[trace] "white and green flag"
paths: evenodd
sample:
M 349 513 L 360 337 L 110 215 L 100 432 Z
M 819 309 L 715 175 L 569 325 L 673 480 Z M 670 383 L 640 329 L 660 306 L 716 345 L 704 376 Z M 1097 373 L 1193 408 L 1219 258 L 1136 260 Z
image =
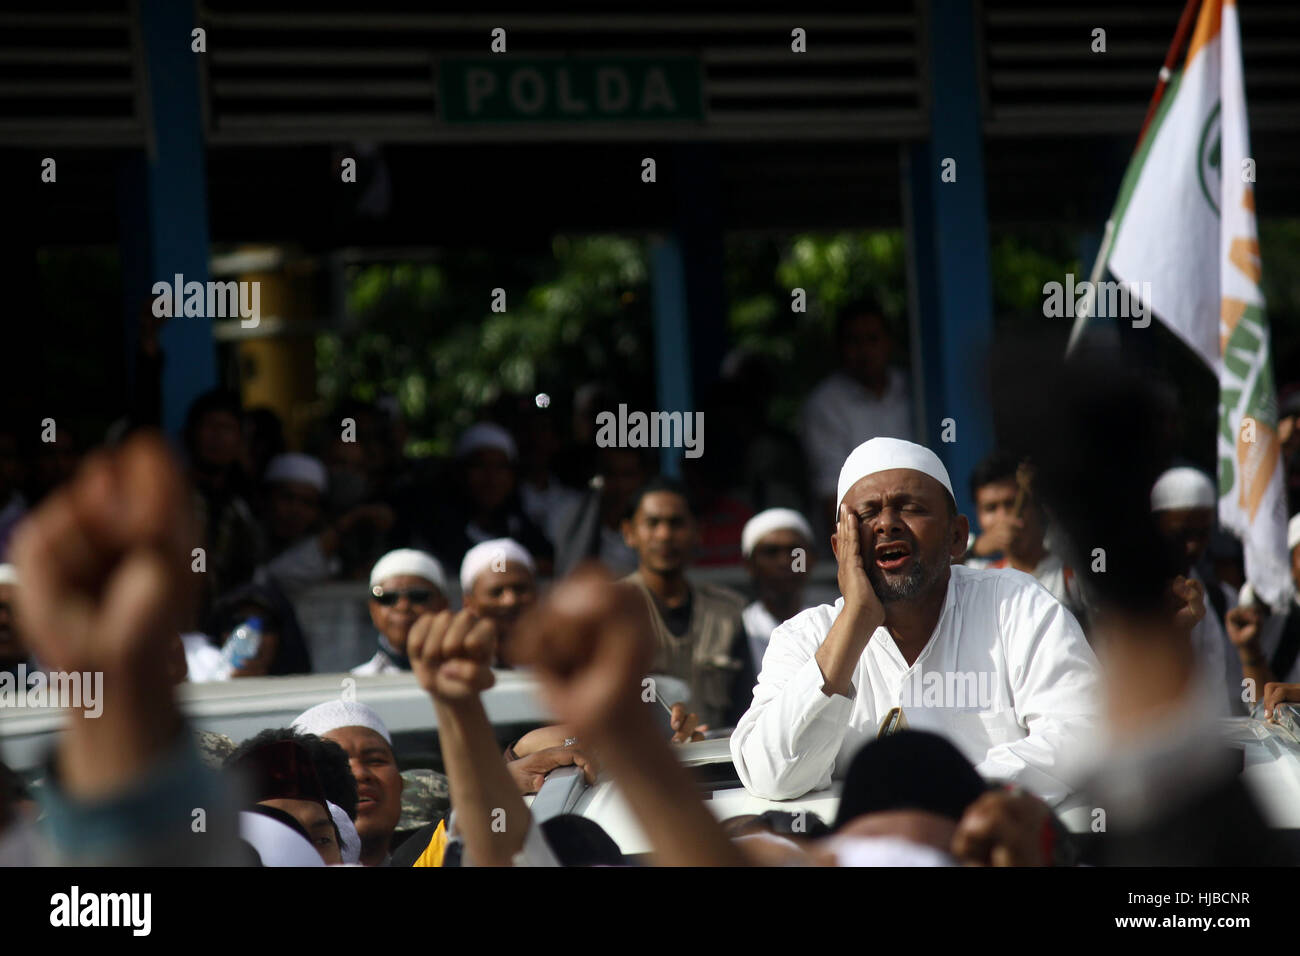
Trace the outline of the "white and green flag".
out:
M 1218 477 L 1220 522 L 1243 540 L 1247 575 L 1260 597 L 1280 608 L 1291 588 L 1285 530 L 1287 518 L 1284 474 L 1277 435 L 1277 409 L 1268 324 L 1262 292 L 1254 193 L 1255 169 L 1250 150 L 1236 0 L 1203 0 L 1182 69 L 1173 75 L 1158 110 L 1127 171 L 1113 217 L 1113 237 L 1106 265 L 1120 281 L 1141 284 L 1147 307 L 1215 372 L 1219 381 Z

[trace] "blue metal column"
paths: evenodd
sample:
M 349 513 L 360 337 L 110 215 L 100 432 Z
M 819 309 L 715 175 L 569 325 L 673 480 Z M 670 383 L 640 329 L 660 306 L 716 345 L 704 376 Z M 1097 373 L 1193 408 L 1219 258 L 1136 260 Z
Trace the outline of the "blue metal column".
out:
M 920 354 L 924 391 L 918 397 L 925 412 L 919 437 L 941 456 L 950 474 L 960 510 L 975 519 L 968 488 L 973 467 L 993 448 L 992 416 L 987 389 L 987 359 L 993 339 L 993 325 L 988 225 L 985 191 L 974 0 L 927 0 L 930 117 L 928 141 L 903 147 L 903 182 L 909 249 L 914 275 L 910 299 L 918 321 L 913 322 L 913 348 Z M 956 160 L 956 182 L 942 182 L 943 159 Z M 955 421 L 955 442 L 942 442 L 944 419 Z
M 134 238 L 124 231 L 123 242 L 148 242 L 149 288 L 139 289 L 126 282 L 127 309 L 149 298 L 153 281 L 172 282 L 177 273 L 187 281 L 208 281 L 209 236 L 206 200 L 206 169 L 198 58 L 208 54 L 191 52 L 191 32 L 196 24 L 194 4 L 175 0 L 137 0 L 149 103 L 150 146 L 142 197 L 147 209 L 147 235 Z M 217 369 L 210 317 L 178 317 L 164 324 L 159 340 L 165 356 L 162 387 L 163 426 L 170 435 L 179 435 L 188 406 L 197 395 L 217 384 Z
M 685 265 L 680 241 L 674 237 L 661 237 L 652 241 L 650 268 L 657 401 L 660 411 L 693 411 L 691 347 Z M 660 448 L 660 466 L 662 475 L 680 479 L 682 448 Z
M 721 215 L 722 171 L 716 144 L 681 144 L 674 149 L 673 184 L 676 201 L 676 232 L 680 241 L 684 266 L 690 335 L 693 395 L 706 402 L 711 388 L 718 378 L 729 343 L 725 288 L 725 244 Z

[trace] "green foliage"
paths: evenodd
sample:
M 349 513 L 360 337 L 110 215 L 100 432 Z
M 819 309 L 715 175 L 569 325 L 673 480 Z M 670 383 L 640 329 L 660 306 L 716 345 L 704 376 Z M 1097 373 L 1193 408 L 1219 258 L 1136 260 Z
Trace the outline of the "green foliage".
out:
M 471 254 L 451 255 L 436 263 L 375 264 L 356 268 L 349 277 L 348 302 L 354 328 L 317 337 L 318 389 L 327 402 L 352 397 L 370 401 L 382 394 L 395 395 L 416 439 L 412 453 L 445 452 L 457 433 L 477 419 L 483 408 L 504 394 L 551 390 L 564 399 L 582 382 L 598 377 L 631 387 L 644 387 L 652 372 L 644 358 L 652 352 L 648 299 L 647 253 L 643 243 L 625 237 L 555 237 L 548 256 L 517 259 L 503 266 L 497 260 Z M 491 312 L 492 289 L 506 290 L 506 312 Z
M 649 303 L 648 248 L 643 240 L 614 236 L 558 237 L 542 255 L 509 257 L 478 252 L 449 252 L 434 262 L 357 266 L 349 277 L 348 304 L 355 321 L 348 328 L 320 335 L 317 342 L 319 388 L 323 399 L 397 397 L 415 438 L 412 453 L 444 452 L 457 433 L 503 393 L 544 391 L 563 404 L 581 383 L 597 379 L 614 383 L 633 394 L 653 395 L 653 339 Z M 801 402 L 815 383 L 836 365 L 832 344 L 835 310 L 864 295 L 879 300 L 895 332 L 895 363 L 908 368 L 907 250 L 901 230 L 780 235 L 728 235 L 725 248 L 726 322 L 730 343 L 770 357 L 776 369 L 770 410 L 776 423 L 793 429 Z M 1080 261 L 1076 235 L 1064 228 L 1003 229 L 991 234 L 992 304 L 999 335 L 1042 324 L 1042 286 L 1071 272 L 1084 279 L 1092 264 Z M 1300 224 L 1288 221 L 1261 224 L 1266 286 L 1276 352 L 1300 356 L 1295 318 L 1300 286 L 1284 265 L 1300 254 Z M 490 312 L 491 289 L 506 289 L 508 311 Z M 804 288 L 807 312 L 791 312 L 791 289 Z
M 728 328 L 733 344 L 770 357 L 779 371 L 773 384 L 772 413 L 775 422 L 793 429 L 801 402 L 816 382 L 836 366 L 832 346 L 836 310 L 854 299 L 866 297 L 879 301 L 894 330 L 898 361 L 906 365 L 907 335 L 905 248 L 900 230 L 864 233 L 804 234 L 788 237 L 731 237 L 727 249 L 727 287 L 729 302 Z M 806 293 L 806 313 L 793 313 L 791 291 L 801 287 Z

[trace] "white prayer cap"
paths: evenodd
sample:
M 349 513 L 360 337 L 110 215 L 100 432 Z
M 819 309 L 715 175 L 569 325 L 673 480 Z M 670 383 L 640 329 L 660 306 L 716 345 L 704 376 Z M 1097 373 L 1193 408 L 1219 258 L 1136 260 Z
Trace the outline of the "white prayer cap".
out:
M 326 468 L 320 460 L 310 455 L 290 452 L 274 456 L 267 465 L 264 475 L 264 481 L 268 483 L 277 482 L 298 482 L 308 484 L 316 488 L 321 494 L 326 494 L 328 481 Z
M 360 862 L 360 843 L 359 836 L 354 823 L 343 809 L 335 803 L 327 801 L 327 805 L 334 822 L 339 832 L 341 843 L 341 855 L 343 864 L 354 864 Z
M 0 563 L 0 584 L 17 585 L 19 582 L 16 567 L 9 563 Z
M 1300 543 L 1300 513 L 1298 513 L 1290 519 L 1287 528 L 1287 544 L 1288 552 L 1293 551 L 1296 546 Z
M 422 578 L 430 582 L 441 592 L 445 594 L 447 588 L 444 569 L 438 560 L 425 552 L 414 549 L 398 549 L 389 552 L 381 557 L 373 567 L 369 579 L 370 587 L 375 587 L 388 578 L 398 575 L 409 575 Z
M 856 837 L 837 837 L 830 842 L 839 865 L 845 867 L 938 867 L 957 866 L 957 861 L 947 853 L 930 846 L 891 836 Z
M 308 709 L 293 720 L 291 727 L 301 733 L 322 736 L 331 731 L 346 727 L 364 727 L 376 732 L 392 745 L 391 735 L 378 713 L 365 704 L 353 701 L 331 700 Z
M 261 813 L 250 811 L 240 811 L 239 824 L 240 837 L 253 847 L 265 867 L 281 867 L 324 866 L 323 859 L 313 845 L 297 831 L 283 822 Z
M 517 446 L 510 434 L 499 425 L 484 422 L 473 425 L 462 434 L 456 444 L 455 453 L 458 458 L 465 457 L 478 449 L 493 448 L 503 451 L 512 462 L 517 459 Z
M 536 574 L 536 568 L 530 553 L 521 545 L 512 539 L 501 538 L 482 542 L 469 549 L 463 559 L 460 571 L 460 583 L 463 594 L 468 594 L 472 589 L 475 581 L 483 571 L 494 567 L 501 571 L 509 561 L 524 565 L 531 573 Z
M 853 485 L 866 476 L 893 469 L 907 469 L 917 471 L 932 477 L 944 487 L 955 503 L 955 497 L 947 470 L 936 454 L 926 447 L 909 441 L 886 437 L 877 437 L 861 444 L 850 453 L 841 470 L 838 485 L 837 508 Z
M 778 530 L 792 530 L 804 536 L 809 542 L 813 542 L 813 533 L 806 519 L 797 511 L 787 508 L 771 508 L 763 511 L 753 517 L 746 523 L 742 532 L 741 548 L 744 557 L 750 557 L 757 543 L 768 533 Z
M 1217 504 L 1216 488 L 1210 477 L 1200 470 L 1192 467 L 1176 467 L 1165 471 L 1157 480 L 1151 489 L 1151 507 L 1153 511 L 1192 509 L 1214 509 Z

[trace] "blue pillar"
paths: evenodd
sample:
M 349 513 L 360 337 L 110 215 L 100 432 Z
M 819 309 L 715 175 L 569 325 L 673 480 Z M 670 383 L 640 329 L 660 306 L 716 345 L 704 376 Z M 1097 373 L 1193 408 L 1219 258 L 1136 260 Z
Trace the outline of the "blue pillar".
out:
M 710 389 L 719 377 L 722 362 L 729 344 L 724 276 L 725 268 L 725 248 L 720 206 L 722 190 L 722 176 L 717 145 L 711 144 L 683 144 L 674 149 L 673 182 L 676 204 L 676 233 L 679 239 L 685 271 L 685 285 L 689 322 L 693 395 L 706 402 Z
M 652 241 L 650 268 L 654 333 L 656 398 L 660 411 L 693 411 L 692 369 L 685 267 L 681 244 L 676 237 L 662 237 Z M 681 478 L 682 448 L 660 448 L 660 470 L 667 477 Z
M 191 52 L 191 32 L 196 24 L 194 4 L 175 0 L 139 0 L 140 31 L 150 111 L 147 117 L 149 144 L 141 201 L 146 209 L 144 234 L 123 228 L 124 260 L 137 260 L 145 243 L 148 266 L 147 287 L 135 286 L 138 276 L 124 275 L 128 314 L 134 314 L 151 294 L 153 282 L 171 282 L 177 273 L 187 281 L 208 281 L 209 237 L 206 197 L 206 169 L 198 58 L 208 54 Z M 162 386 L 163 426 L 170 435 L 179 435 L 187 408 L 194 398 L 217 383 L 216 359 L 210 317 L 178 317 L 166 322 L 159 338 L 165 357 Z
M 923 412 L 919 437 L 942 457 L 952 479 L 959 509 L 975 520 L 968 487 L 971 470 L 993 447 L 992 417 L 987 387 L 987 360 L 993 337 L 992 294 L 977 61 L 976 26 L 972 0 L 927 0 L 930 117 L 927 141 L 903 147 L 903 189 L 912 270 L 913 348 L 919 352 L 923 387 L 917 397 Z M 944 159 L 955 159 L 955 182 L 941 180 Z M 955 442 L 942 442 L 945 419 L 955 423 Z

